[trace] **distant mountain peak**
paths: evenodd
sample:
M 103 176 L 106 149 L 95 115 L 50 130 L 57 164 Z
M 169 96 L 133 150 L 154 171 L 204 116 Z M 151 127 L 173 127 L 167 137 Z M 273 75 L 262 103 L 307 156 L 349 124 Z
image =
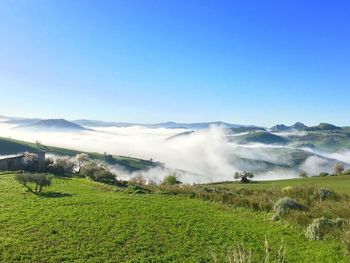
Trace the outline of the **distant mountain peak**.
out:
M 74 131 L 83 130 L 89 130 L 79 125 L 72 122 L 68 121 L 64 119 L 42 119 L 44 120 L 39 120 L 33 123 L 26 125 L 22 125 L 22 127 L 31 128 L 45 129 L 58 130 L 76 130 Z
M 278 124 L 274 126 L 271 128 L 272 133 L 273 132 L 275 132 L 286 131 L 290 129 L 291 128 L 283 124 Z
M 307 129 L 308 127 L 301 122 L 296 122 L 296 123 L 290 126 L 284 125 L 285 124 L 280 124 L 273 126 L 270 130 L 273 132 L 279 132 L 295 130 L 299 130 L 299 131 Z
M 296 122 L 296 123 L 289 127 L 293 128 L 291 129 L 300 130 L 304 130 L 309 127 L 306 126 L 306 125 L 301 122 Z

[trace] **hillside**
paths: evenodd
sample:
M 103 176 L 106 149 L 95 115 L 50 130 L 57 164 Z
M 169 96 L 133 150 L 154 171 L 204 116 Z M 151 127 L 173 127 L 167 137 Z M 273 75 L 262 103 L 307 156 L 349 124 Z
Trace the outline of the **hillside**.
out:
M 254 143 L 273 144 L 286 144 L 289 142 L 286 138 L 267 132 L 262 132 L 258 131 L 260 132 L 253 132 L 243 135 L 235 137 L 233 138 L 240 143 L 245 143 L 243 144 L 250 143 Z
M 27 128 L 38 129 L 47 131 L 51 130 L 56 131 L 81 131 L 88 130 L 88 129 L 81 126 L 72 122 L 68 121 L 64 119 L 48 119 L 44 120 L 40 120 L 33 123 L 22 125 L 18 127 Z
M 0 137 L 0 155 L 6 155 L 15 154 L 27 151 L 36 151 L 40 149 L 52 154 L 70 156 L 74 156 L 79 153 L 81 153 L 81 151 L 74 150 L 57 147 L 42 145 L 6 138 Z M 113 156 L 114 159 L 113 164 L 116 164 L 122 167 L 126 170 L 130 172 L 141 170 L 146 170 L 153 167 L 156 167 L 158 164 L 151 161 L 134 158 L 130 157 L 120 156 Z M 88 153 L 91 159 L 104 160 L 104 155 L 97 153 Z
M 62 179 L 56 178 L 53 182 L 53 186 L 47 189 L 44 196 L 39 196 L 26 192 L 13 178 L 14 174 L 0 174 L 0 201 L 1 205 L 0 222 L 6 222 L 0 229 L 0 261 L 7 262 L 23 261 L 40 262 L 105 262 L 113 259 L 113 262 L 225 262 L 230 249 L 239 244 L 253 251 L 254 262 L 260 262 L 264 257 L 264 239 L 268 240 L 271 258 L 275 257 L 282 243 L 284 249 L 286 262 L 347 262 L 342 248 L 338 242 L 330 240 L 318 241 L 307 241 L 302 230 L 287 223 L 272 222 L 268 214 L 241 208 L 230 208 L 217 204 L 189 198 L 156 194 L 138 195 L 115 192 L 113 188 L 94 183 L 82 178 Z

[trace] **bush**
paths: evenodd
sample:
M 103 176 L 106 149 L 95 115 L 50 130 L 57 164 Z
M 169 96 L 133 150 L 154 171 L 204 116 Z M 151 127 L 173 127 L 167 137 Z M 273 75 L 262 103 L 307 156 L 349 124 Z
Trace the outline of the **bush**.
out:
M 63 176 L 64 175 L 72 175 L 75 165 L 75 163 L 68 157 L 58 157 L 54 159 L 50 158 L 46 159 L 47 161 L 46 160 L 47 165 L 46 170 L 51 173 Z
M 295 200 L 288 197 L 284 197 L 280 199 L 275 203 L 273 208 L 275 212 L 275 217 L 274 215 L 273 219 L 276 220 L 282 217 L 290 211 L 288 210 L 303 210 L 304 208 L 304 206 L 300 204 Z
M 91 178 L 95 181 L 104 183 L 109 184 L 114 184 L 116 179 L 115 173 L 114 175 L 111 171 L 110 171 L 104 167 L 100 167 L 100 169 L 95 172 L 93 177 Z
M 140 185 L 141 186 L 146 185 L 147 181 L 145 177 L 141 174 L 140 174 L 138 175 L 137 175 L 130 179 L 129 182 L 136 185 Z
M 52 182 L 52 177 L 48 175 L 44 174 L 35 174 L 23 173 L 19 173 L 21 174 L 17 174 L 15 179 L 21 184 L 25 187 L 31 192 L 36 193 L 40 193 L 45 186 L 50 186 Z M 34 184 L 34 189 L 33 187 Z
M 308 226 L 305 233 L 307 238 L 311 240 L 320 240 L 324 239 L 324 236 L 334 230 L 342 228 L 345 224 L 346 222 L 345 220 L 340 218 L 334 219 L 333 220 L 328 218 L 322 217 L 320 218 L 314 219 L 312 223 Z
M 80 174 L 94 181 L 110 184 L 115 184 L 116 182 L 116 175 L 112 172 L 106 167 L 93 161 L 88 161 L 90 162 L 85 163 L 80 172 Z
M 319 175 L 320 177 L 324 177 L 329 176 L 329 174 L 325 172 L 321 172 Z
M 162 182 L 161 184 L 164 185 L 172 185 L 181 184 L 180 180 L 179 182 L 178 179 L 178 178 L 176 174 L 172 174 L 172 175 L 165 176 L 165 177 Z
M 130 185 L 122 191 L 125 193 L 130 194 L 146 194 L 151 192 L 152 191 L 148 189 L 140 186 L 134 185 Z
M 302 178 L 306 178 L 307 177 L 307 173 L 304 171 L 300 171 L 299 173 L 299 177 Z
M 331 190 L 320 188 L 322 189 L 315 189 L 313 196 L 316 198 L 319 198 L 319 200 L 323 201 L 328 198 L 333 198 L 333 200 L 336 196 L 335 192 Z

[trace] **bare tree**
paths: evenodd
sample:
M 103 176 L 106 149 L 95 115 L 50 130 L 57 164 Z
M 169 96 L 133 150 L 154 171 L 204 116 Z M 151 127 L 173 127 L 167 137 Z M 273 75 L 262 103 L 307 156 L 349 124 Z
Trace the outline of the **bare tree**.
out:
M 77 163 L 78 170 L 78 174 L 80 174 L 81 169 L 84 164 L 88 161 L 89 161 L 89 157 L 88 154 L 84 153 L 81 153 L 76 155 L 75 159 Z
M 33 171 L 37 169 L 38 157 L 38 155 L 34 153 L 25 152 L 23 158 L 23 163 L 26 171 L 27 170 Z
M 35 193 L 40 193 L 45 186 L 50 186 L 52 182 L 52 177 L 48 175 L 44 174 L 34 173 L 36 174 L 23 173 L 21 173 L 16 175 L 16 180 L 25 187 L 26 187 L 28 191 Z M 36 186 L 33 190 L 32 185 Z
M 345 170 L 344 165 L 340 163 L 336 163 L 334 167 L 334 173 L 337 175 L 341 175 L 344 170 Z

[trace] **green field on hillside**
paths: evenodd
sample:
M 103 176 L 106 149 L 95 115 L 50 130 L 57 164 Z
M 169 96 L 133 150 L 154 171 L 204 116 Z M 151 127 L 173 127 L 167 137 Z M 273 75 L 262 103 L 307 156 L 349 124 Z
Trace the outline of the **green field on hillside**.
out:
M 30 152 L 34 152 L 39 150 L 43 150 L 47 152 L 47 153 L 65 156 L 74 156 L 83 152 L 81 151 L 51 146 L 42 145 L 23 141 L 0 137 L 0 155 L 8 155 L 20 153 L 27 151 Z M 114 160 L 114 164 L 116 164 L 122 167 L 126 170 L 130 172 L 141 170 L 146 170 L 153 167 L 157 166 L 157 163 L 147 160 L 123 156 L 113 156 Z M 90 158 L 98 160 L 104 160 L 104 155 L 99 153 L 88 153 Z
M 296 186 L 311 186 L 320 187 L 324 188 L 331 189 L 339 193 L 350 194 L 350 175 L 343 175 L 341 176 L 333 176 L 319 177 L 317 176 L 313 177 L 290 179 L 285 180 L 263 181 L 257 181 L 247 184 L 243 184 L 239 182 L 227 182 L 208 184 L 214 186 L 218 187 L 222 187 L 232 189 L 243 187 L 249 189 L 278 189 L 289 186 L 295 187 Z
M 286 262 L 348 262 L 344 255 L 345 250 L 339 242 L 330 240 L 322 241 L 306 241 L 303 229 L 281 221 L 272 223 L 270 214 L 237 208 L 232 208 L 218 204 L 183 197 L 154 194 L 135 195 L 118 192 L 112 187 L 100 184 L 81 178 L 55 178 L 52 186 L 44 190 L 44 197 L 27 192 L 14 179 L 14 174 L 0 174 L 0 261 L 7 262 L 23 261 L 32 262 L 197 262 L 214 262 L 214 258 L 218 258 L 218 262 L 225 262 L 229 250 L 239 244 L 252 250 L 256 262 L 263 262 L 264 254 L 264 239 L 268 240 L 272 259 L 282 244 L 285 251 Z

